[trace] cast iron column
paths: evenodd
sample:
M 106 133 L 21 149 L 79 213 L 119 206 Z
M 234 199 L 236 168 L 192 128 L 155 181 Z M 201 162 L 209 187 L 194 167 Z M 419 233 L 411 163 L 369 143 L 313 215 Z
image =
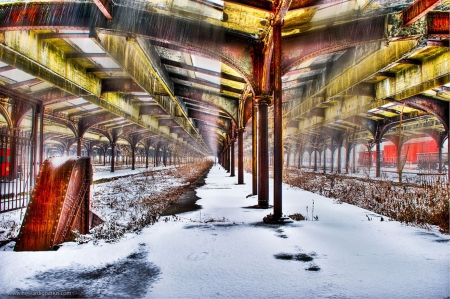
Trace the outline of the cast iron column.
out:
M 381 175 L 381 151 L 380 142 L 378 139 L 376 142 L 376 177 L 380 177 Z
M 77 156 L 80 157 L 82 156 L 82 137 L 77 137 Z
M 235 140 L 234 137 L 231 141 L 231 172 L 230 176 L 233 177 L 235 176 Z
M 338 169 L 338 173 L 341 173 L 342 164 L 341 162 L 341 158 L 342 150 L 341 152 L 342 147 L 342 143 L 341 139 L 338 143 L 338 166 L 337 164 Z
M 244 156 L 244 141 L 243 143 L 244 128 L 242 128 L 238 130 L 238 184 L 244 184 Z
M 324 151 L 323 157 L 324 155 L 323 168 L 323 173 L 326 174 L 326 151 L 327 147 L 325 146 L 324 150 L 323 153 Z
M 274 218 L 279 220 L 282 216 L 282 189 L 283 167 L 283 153 L 284 149 L 282 132 L 283 134 L 282 104 L 282 94 L 281 67 L 282 63 L 281 58 L 282 51 L 281 44 L 281 30 L 282 24 L 278 23 L 273 26 L 274 60 L 274 138 L 274 204 Z
M 114 166 L 115 160 L 115 144 L 113 141 L 111 144 L 111 172 L 112 172 L 116 171 L 114 169 L 115 164 Z
M 257 171 L 258 173 L 258 160 L 257 151 L 258 153 L 257 144 L 258 137 L 257 132 L 257 119 L 258 107 L 254 99 L 253 104 L 252 129 L 252 189 L 253 193 L 252 191 L 253 196 L 258 194 L 257 188 L 258 190 L 258 183 L 257 185 L 258 176 Z
M 135 170 L 135 146 L 133 145 L 131 145 L 131 149 L 132 161 L 132 166 L 131 170 Z
M 268 106 L 271 102 L 269 96 L 264 95 L 256 99 L 258 106 L 258 138 L 258 167 L 259 171 L 258 184 L 258 207 L 269 207 L 269 170 L 268 139 Z

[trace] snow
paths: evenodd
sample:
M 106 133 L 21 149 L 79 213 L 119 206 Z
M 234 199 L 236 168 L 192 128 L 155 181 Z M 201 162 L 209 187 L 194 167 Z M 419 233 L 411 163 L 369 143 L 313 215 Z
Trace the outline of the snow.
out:
M 7 298 L 7 294 L 19 291 L 68 291 L 83 297 L 132 298 L 268 298 L 276 296 L 284 298 L 446 298 L 450 296 L 450 236 L 427 230 L 402 225 L 395 221 L 380 221 L 381 216 L 348 204 L 335 204 L 331 199 L 283 185 L 283 210 L 285 214 L 301 213 L 311 219 L 314 200 L 314 216 L 318 215 L 318 221 L 297 221 L 283 226 L 262 224 L 262 217 L 273 211 L 243 208 L 257 204 L 257 196 L 248 196 L 251 191 L 251 174 L 245 174 L 245 185 L 237 185 L 237 177 L 230 177 L 220 166 L 214 166 L 208 175 L 204 186 L 197 189 L 199 210 L 161 219 L 154 225 L 145 228 L 138 234 L 128 234 L 122 241 L 112 244 L 103 242 L 82 244 L 66 243 L 57 251 L 43 252 L 24 252 L 0 251 L 0 294 Z

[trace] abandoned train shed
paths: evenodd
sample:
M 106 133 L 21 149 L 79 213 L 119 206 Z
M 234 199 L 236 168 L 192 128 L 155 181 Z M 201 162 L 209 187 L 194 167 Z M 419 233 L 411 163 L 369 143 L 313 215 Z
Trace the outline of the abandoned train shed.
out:
M 136 164 L 186 162 L 213 155 L 234 176 L 236 166 L 239 185 L 244 183 L 244 159 L 251 163 L 253 194 L 258 194 L 258 206 L 267 206 L 269 197 L 269 165 L 274 167 L 274 218 L 281 218 L 283 167 L 301 160 L 305 152 L 313 160 L 314 170 L 348 172 L 350 166 L 355 167 L 355 147 L 364 144 L 375 165 L 376 176 L 382 175 L 381 143 L 388 142 L 396 147 L 393 163 L 401 163 L 406 143 L 414 138 L 428 137 L 435 142 L 438 173 L 447 169 L 450 162 L 443 154 L 445 141 L 449 145 L 450 55 L 449 48 L 450 26 L 449 21 L 450 1 L 424 0 L 224 0 L 116 0 L 66 1 L 0 1 L 0 48 L 1 198 L 0 213 L 28 205 L 28 193 L 34 186 L 40 166 L 46 158 L 60 155 L 91 156 L 97 164 L 108 164 L 113 173 L 119 161 L 125 161 L 134 169 Z

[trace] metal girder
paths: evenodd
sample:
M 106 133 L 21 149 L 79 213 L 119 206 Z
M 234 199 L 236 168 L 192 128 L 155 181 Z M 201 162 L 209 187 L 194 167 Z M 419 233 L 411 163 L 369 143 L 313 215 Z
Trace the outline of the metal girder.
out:
M 237 99 L 229 99 L 223 96 L 203 90 L 196 88 L 188 88 L 182 85 L 178 84 L 175 87 L 175 95 L 184 98 L 191 99 L 195 101 L 202 102 L 213 105 L 213 106 L 217 107 L 228 114 L 232 118 L 234 122 L 236 122 L 238 113 L 238 108 Z
M 360 44 L 373 42 L 386 39 L 386 18 L 382 16 L 347 23 L 322 30 L 307 33 L 294 36 L 284 40 L 282 46 L 284 54 L 282 58 L 282 73 L 284 74 L 302 62 L 314 57 L 327 53 L 333 52 Z
M 90 110 L 82 110 L 69 114 L 68 115 L 69 118 L 73 118 L 87 114 L 90 114 L 94 112 L 98 112 L 104 109 L 101 109 L 103 108 L 98 107 Z
M 138 85 L 133 79 L 127 78 L 110 78 L 106 79 L 102 79 L 102 87 L 101 92 L 102 94 L 108 92 L 142 92 L 144 91 L 141 86 Z
M 66 59 L 70 59 L 87 58 L 109 58 L 109 56 L 105 53 L 93 53 L 76 52 L 72 53 L 66 53 L 65 55 Z
M 330 82 L 325 86 L 319 89 L 314 91 L 296 106 L 289 105 L 284 108 L 289 110 L 285 111 L 285 119 L 288 121 L 294 118 L 302 115 L 311 109 L 333 97 L 342 93 L 350 89 L 361 82 L 371 77 L 380 70 L 394 63 L 413 50 L 417 44 L 417 41 L 398 41 L 400 42 L 391 43 L 389 47 L 380 50 L 371 55 L 367 58 L 363 60 L 358 64 L 348 69 L 335 79 Z M 320 94 L 321 92 L 325 93 L 325 97 L 314 97 L 315 94 Z M 355 115 L 366 111 L 374 107 L 369 108 L 354 114 Z M 375 90 L 378 91 L 377 84 Z M 377 94 L 377 98 L 382 98 Z
M 430 11 L 438 5 L 440 4 L 441 0 L 415 0 L 415 1 L 402 11 L 403 22 L 403 26 L 407 26 L 410 25 L 419 19 L 424 16 Z
M 179 126 L 177 122 L 170 118 L 159 118 L 158 121 L 158 125 L 161 126 L 166 126 L 170 127 Z
M 18 82 L 10 84 L 7 85 L 8 88 L 13 89 L 19 88 L 25 86 L 34 85 L 40 83 L 42 83 L 42 80 L 38 79 L 30 79 L 32 80 L 21 81 L 23 82 Z
M 407 106 L 415 108 L 426 111 L 428 113 L 433 115 L 437 117 L 443 125 L 446 131 L 449 132 L 449 102 L 440 101 L 433 98 L 427 97 L 419 94 L 408 98 L 403 100 L 402 102 L 405 102 Z
M 78 108 L 85 107 L 83 106 L 93 105 L 89 102 L 85 102 L 87 103 L 84 103 L 76 105 L 66 106 L 61 108 L 53 109 L 52 112 L 55 113 L 59 113 L 64 111 L 73 109 Z
M 94 2 L 105 17 L 109 20 L 110 20 L 113 18 L 111 14 L 111 4 L 110 0 L 93 0 Z
M 243 78 L 225 73 L 223 72 L 217 72 L 210 70 L 202 68 L 197 67 L 183 63 L 170 60 L 166 59 L 161 59 L 162 64 L 182 69 L 196 72 L 209 75 L 212 76 L 229 80 L 242 83 L 246 83 L 246 82 Z
M 107 121 L 118 118 L 117 116 L 108 112 L 103 112 L 105 113 L 101 113 L 94 115 L 88 116 L 81 118 L 78 122 L 78 132 L 77 137 L 82 137 L 87 130 L 94 125 Z
M 105 29 L 111 29 L 120 32 L 129 32 L 138 36 L 146 36 L 155 41 L 169 44 L 189 50 L 193 53 L 202 53 L 214 59 L 218 59 L 229 65 L 247 78 L 251 79 L 253 75 L 248 46 L 249 42 L 248 37 L 244 39 L 235 33 L 220 27 L 180 18 L 171 18 L 162 14 L 156 14 L 148 11 L 136 10 L 126 7 L 120 7 L 120 9 L 113 9 L 113 13 L 115 22 L 109 23 Z M 180 35 L 180 27 L 183 31 Z M 129 18 L 131 14 L 134 18 Z M 153 24 L 149 26 L 143 24 Z M 170 23 L 170 27 L 165 25 Z
M 154 62 L 149 60 L 149 58 L 137 42 L 132 40 L 128 40 L 124 37 L 120 36 L 115 36 L 104 34 L 100 34 L 94 39 L 116 62 L 120 67 L 130 74 L 134 81 L 148 93 L 153 96 L 154 100 L 166 111 L 168 115 L 177 120 L 178 124 L 182 127 L 184 127 L 186 131 L 198 145 L 203 146 L 201 140 L 197 139 L 198 133 L 189 120 L 186 115 L 186 109 L 177 100 L 168 86 L 164 84 L 163 76 L 160 76 L 153 67 Z M 170 97 L 158 96 L 156 93 L 164 90 Z M 208 152 L 207 147 L 202 150 Z
M 57 103 L 69 101 L 78 98 L 78 97 L 58 88 L 51 88 L 51 89 L 35 92 L 28 95 L 29 96 L 39 99 L 43 102 L 44 105 L 49 105 Z
M 197 84 L 212 88 L 217 89 L 221 91 L 226 91 L 238 94 L 242 94 L 243 90 L 238 89 L 222 84 L 217 84 L 204 80 L 189 77 L 174 73 L 169 73 L 170 77 L 174 79 L 178 79 L 179 80 Z
M 189 117 L 190 117 L 204 123 L 208 123 L 208 124 L 220 127 L 226 131 L 230 132 L 231 126 L 231 122 L 229 119 L 223 118 L 222 117 L 208 114 L 193 110 L 189 110 Z
M 155 104 L 153 105 L 145 105 L 139 106 L 139 115 L 147 115 L 160 116 L 167 115 L 167 114 L 159 105 Z
M 225 5 L 228 1 L 230 3 L 234 3 L 251 7 L 258 9 L 264 10 L 265 11 L 272 12 L 273 1 L 265 0 L 225 0 Z

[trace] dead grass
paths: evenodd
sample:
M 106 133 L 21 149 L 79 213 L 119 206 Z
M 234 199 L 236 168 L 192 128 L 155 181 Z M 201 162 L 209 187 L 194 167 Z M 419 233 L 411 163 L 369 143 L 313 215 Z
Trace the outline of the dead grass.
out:
M 349 177 L 335 174 L 330 175 L 326 175 L 288 169 L 286 171 L 285 182 L 293 186 L 334 199 L 338 202 L 344 202 L 358 206 L 386 216 L 393 219 L 409 225 L 413 225 L 429 229 L 431 225 L 435 225 L 439 227 L 440 231 L 444 233 L 449 233 L 449 198 L 450 184 L 423 185 L 409 184 L 401 184 L 390 181 L 373 180 L 369 179 Z

